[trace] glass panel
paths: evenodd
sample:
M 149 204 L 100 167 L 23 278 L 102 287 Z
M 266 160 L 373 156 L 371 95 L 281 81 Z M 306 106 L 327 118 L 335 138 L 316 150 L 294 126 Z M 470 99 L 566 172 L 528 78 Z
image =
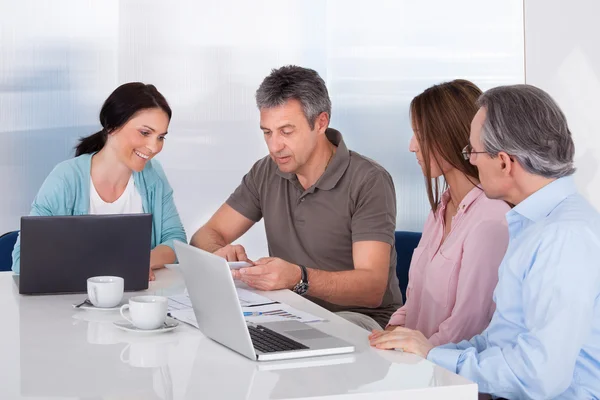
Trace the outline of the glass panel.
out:
M 475 0 L 445 1 L 361 1 L 357 0 L 301 1 L 179 1 L 176 6 L 159 0 L 113 1 L 56 1 L 46 4 L 30 0 L 15 2 L 2 0 L 0 47 L 0 129 L 5 145 L 0 148 L 0 179 L 5 190 L 0 198 L 0 231 L 18 229 L 20 215 L 28 213 L 31 202 L 43 180 L 57 162 L 71 156 L 77 137 L 97 131 L 97 116 L 103 100 L 120 83 L 137 80 L 155 84 L 171 103 L 174 113 L 167 143 L 160 158 L 175 191 L 176 202 L 189 236 L 221 205 L 255 161 L 267 154 L 254 101 L 254 91 L 271 69 L 289 63 L 315 68 L 327 82 L 333 104 L 331 126 L 340 130 L 351 149 L 379 161 L 393 176 L 398 196 L 398 229 L 420 231 L 429 210 L 421 171 L 407 148 L 411 133 L 407 109 L 411 98 L 432 84 L 460 77 L 472 80 L 484 89 L 501 84 L 523 82 L 523 22 L 522 1 L 484 2 Z M 249 247 L 251 258 L 266 254 L 262 224 L 258 224 L 241 242 Z

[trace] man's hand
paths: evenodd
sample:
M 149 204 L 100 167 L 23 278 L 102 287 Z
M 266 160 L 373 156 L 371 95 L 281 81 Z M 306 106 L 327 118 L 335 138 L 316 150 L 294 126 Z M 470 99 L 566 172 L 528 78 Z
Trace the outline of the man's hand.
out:
M 249 286 L 256 289 L 268 291 L 282 289 L 291 289 L 301 280 L 301 270 L 299 266 L 285 261 L 279 258 L 273 258 L 269 257 L 260 259 L 255 262 L 253 267 L 242 268 L 238 270 L 232 270 L 232 274 L 235 279 L 241 280 Z
M 429 352 L 434 346 L 430 344 L 423 334 L 419 331 L 397 326 L 392 331 L 374 331 L 369 337 L 370 345 L 379 349 L 401 349 L 402 351 L 412 353 L 420 356 L 426 358 Z
M 154 273 L 152 268 L 150 268 L 149 273 L 149 281 L 155 281 L 155 273 Z
M 214 252 L 215 255 L 225 258 L 228 262 L 233 261 L 245 261 L 254 264 L 248 258 L 245 250 L 243 246 L 239 245 L 227 245 Z

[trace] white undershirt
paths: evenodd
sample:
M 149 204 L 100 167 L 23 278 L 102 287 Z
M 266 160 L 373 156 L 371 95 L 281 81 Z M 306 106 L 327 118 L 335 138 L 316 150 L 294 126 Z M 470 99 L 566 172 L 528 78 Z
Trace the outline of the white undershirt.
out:
M 122 195 L 117 200 L 112 203 L 105 202 L 99 195 L 90 177 L 90 205 L 89 214 L 99 215 L 112 214 L 132 214 L 143 213 L 142 199 L 134 183 L 133 176 L 131 176 L 129 180 L 126 188 Z

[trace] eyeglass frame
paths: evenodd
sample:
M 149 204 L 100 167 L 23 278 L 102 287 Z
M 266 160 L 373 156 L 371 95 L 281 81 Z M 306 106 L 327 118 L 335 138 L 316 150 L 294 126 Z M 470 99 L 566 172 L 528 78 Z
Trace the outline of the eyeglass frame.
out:
M 468 151 L 467 148 L 471 148 L 472 150 L 472 146 L 468 143 L 463 149 L 461 153 L 466 161 L 469 161 L 472 154 L 489 154 L 488 152 L 482 151 Z M 514 162 L 514 157 L 509 155 L 510 162 Z
M 461 153 L 466 161 L 469 161 L 470 159 L 472 154 L 486 154 L 489 152 L 481 151 L 472 151 L 473 147 L 469 144 L 468 144 L 462 149 Z M 468 150 L 471 149 L 471 151 Z

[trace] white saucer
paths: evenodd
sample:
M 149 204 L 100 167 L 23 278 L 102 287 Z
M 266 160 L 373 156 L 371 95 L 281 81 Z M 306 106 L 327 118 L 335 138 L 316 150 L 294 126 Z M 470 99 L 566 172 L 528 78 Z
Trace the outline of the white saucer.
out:
M 121 303 L 118 305 L 114 307 L 106 308 L 101 307 L 97 307 L 91 304 L 84 304 L 79 307 L 75 307 L 82 302 L 80 302 L 72 304 L 72 307 L 76 309 L 86 310 L 101 311 L 118 311 L 123 304 L 125 304 L 126 303 Z
M 165 322 L 166 326 L 164 325 L 156 329 L 150 330 L 146 330 L 138 328 L 128 321 L 124 320 L 117 321 L 113 322 L 115 326 L 122 330 L 130 332 L 143 333 L 159 333 L 168 332 L 174 330 L 179 324 L 179 322 L 173 318 L 167 317 Z

